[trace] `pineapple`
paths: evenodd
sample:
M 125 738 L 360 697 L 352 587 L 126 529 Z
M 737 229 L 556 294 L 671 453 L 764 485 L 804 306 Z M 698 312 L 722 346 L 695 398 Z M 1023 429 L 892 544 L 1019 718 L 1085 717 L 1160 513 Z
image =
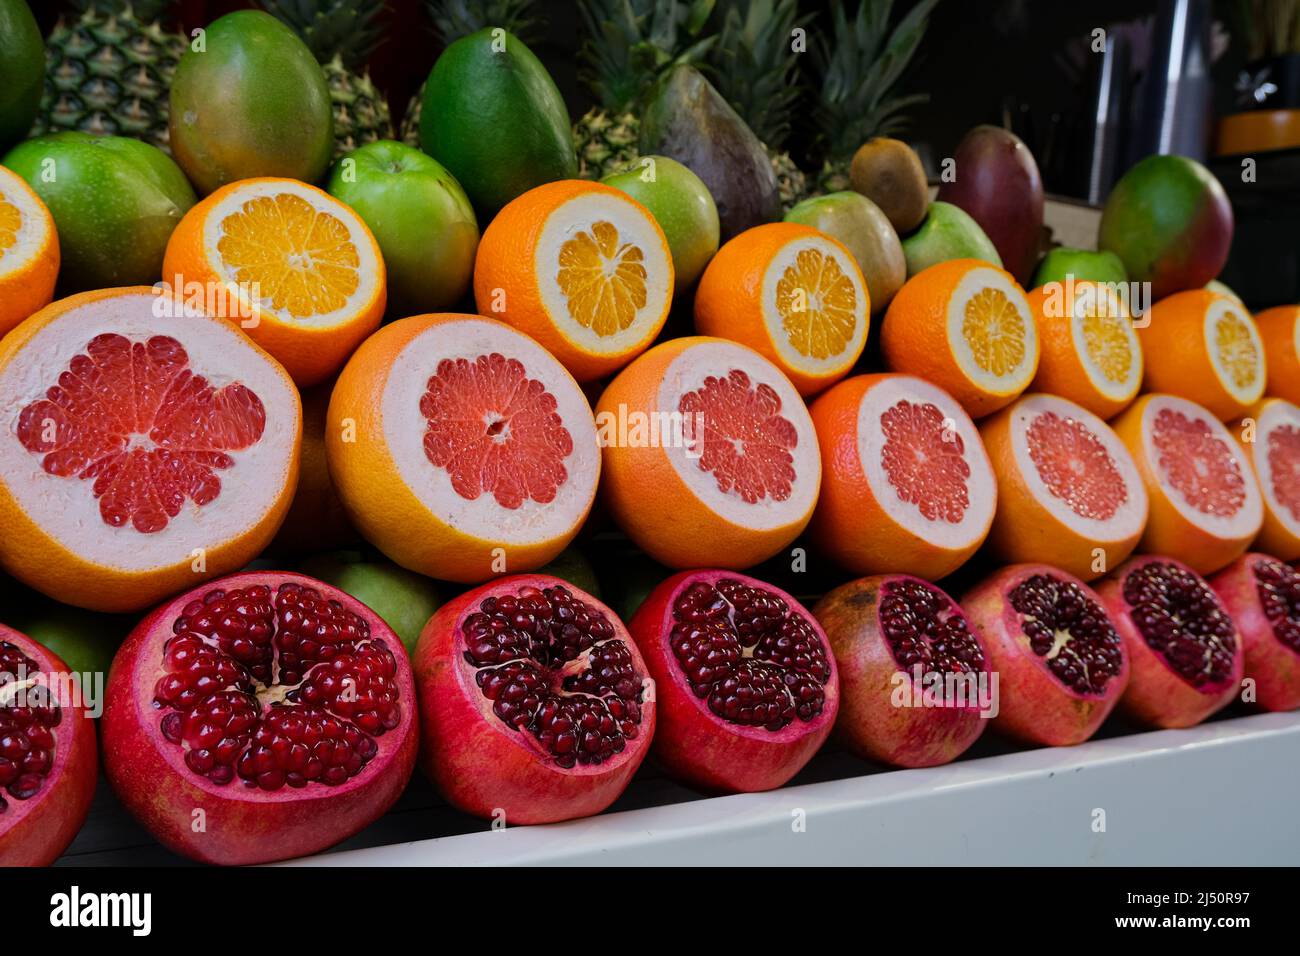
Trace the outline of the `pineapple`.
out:
M 587 64 L 582 76 L 600 102 L 573 126 L 579 164 L 579 176 L 595 180 L 628 167 L 637 159 L 640 122 L 637 110 L 641 99 L 661 72 L 674 63 L 700 60 L 716 42 L 716 36 L 699 38 L 715 2 L 711 0 L 582 0 L 579 8 L 589 32 L 582 52 Z
M 812 51 L 821 82 L 814 118 L 818 134 L 818 145 L 824 160 L 817 186 L 821 194 L 850 188 L 848 169 L 851 158 L 860 145 L 872 137 L 893 135 L 906 124 L 902 111 L 929 100 L 925 94 L 897 96 L 894 90 L 928 28 L 928 16 L 939 0 L 918 0 L 889 32 L 892 0 L 861 0 L 852 19 L 846 15 L 842 0 L 831 0 L 831 29 L 818 31 Z
M 534 21 L 528 18 L 535 0 L 427 0 L 429 14 L 444 47 L 461 38 L 489 26 L 501 27 L 528 43 Z M 403 142 L 416 148 L 420 147 L 419 126 L 423 103 L 424 83 L 409 102 L 401 124 L 400 137 Z
M 169 0 L 74 0 L 79 17 L 71 23 L 61 19 L 47 40 L 45 89 L 31 136 L 70 130 L 138 138 L 168 151 L 168 92 L 178 62 L 188 43 L 185 34 L 162 27 L 158 18 L 173 5 Z
M 378 43 L 382 28 L 376 21 L 384 5 L 384 0 L 262 0 L 261 6 L 296 32 L 321 64 L 327 80 L 334 114 L 335 154 L 337 158 L 371 142 L 393 138 L 393 128 L 386 98 L 374 85 L 364 64 Z
M 791 114 L 802 92 L 797 80 L 797 54 L 793 48 L 792 32 L 798 27 L 805 27 L 808 19 L 799 17 L 797 0 L 726 0 L 720 7 L 722 22 L 719 41 L 710 58 L 714 85 L 764 144 L 776 176 L 783 209 L 787 210 L 806 196 L 807 178 L 784 148 L 791 132 Z

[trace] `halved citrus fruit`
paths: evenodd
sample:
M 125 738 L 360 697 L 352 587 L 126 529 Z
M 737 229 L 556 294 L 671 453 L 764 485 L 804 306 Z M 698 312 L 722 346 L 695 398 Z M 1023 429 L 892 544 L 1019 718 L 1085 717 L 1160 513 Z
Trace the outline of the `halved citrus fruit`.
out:
M 104 611 L 134 611 L 193 584 L 241 568 L 268 544 L 288 509 L 297 480 L 301 414 L 298 392 L 282 367 L 229 323 L 190 308 L 158 289 L 135 287 L 85 293 L 56 301 L 22 323 L 0 343 L 0 408 L 8 419 L 0 433 L 0 563 L 14 576 L 62 602 Z
M 1267 372 L 1266 394 L 1300 404 L 1300 305 L 1275 307 L 1258 313 L 1255 318 L 1262 342 L 1266 360 Z
M 474 271 L 474 289 L 478 311 L 507 323 L 539 340 L 581 383 L 602 377 L 622 367 L 652 344 L 668 316 L 674 284 L 673 264 L 665 236 L 649 211 L 626 193 L 600 183 L 564 179 L 531 189 L 507 204 L 490 223 L 479 244 Z
M 853 376 L 835 385 L 814 402 L 810 410 L 819 443 L 823 467 L 821 495 L 809 529 L 820 548 L 856 574 L 905 573 L 936 580 L 957 569 L 981 546 L 993 521 L 996 493 L 993 471 L 974 423 L 957 401 L 936 386 L 915 377 L 895 374 Z
M 314 386 L 338 370 L 360 342 L 379 326 L 386 304 L 386 273 L 379 247 L 365 223 L 347 206 L 318 188 L 292 179 L 258 178 L 229 183 L 192 208 L 173 232 L 164 257 L 163 277 L 187 302 L 204 303 L 211 312 L 230 319 L 282 363 L 301 387 Z
M 1262 527 L 1263 508 L 1259 487 L 1243 452 L 1224 425 L 1207 409 L 1180 397 L 1166 394 L 1143 395 L 1111 424 L 1132 455 L 1148 493 L 1150 508 L 1147 526 L 1137 548 L 1143 552 L 1176 556 L 1202 575 L 1218 570 L 1243 553 Z
M 1005 563 L 1048 563 L 1088 581 L 1122 564 L 1138 544 L 1148 518 L 1148 494 L 1129 450 L 1102 420 L 1082 406 L 1058 397 L 1034 392 L 981 423 L 980 432 L 997 477 L 998 505 L 989 539 L 992 552 Z
M 432 577 L 467 583 L 539 568 L 560 553 L 578 532 L 594 500 L 600 472 L 600 456 L 590 406 L 574 380 L 547 351 L 527 336 L 502 323 L 481 316 L 438 314 L 407 318 L 385 326 L 358 349 L 338 379 L 328 408 L 326 445 L 330 474 L 355 527 L 396 563 Z
M 49 303 L 52 299 L 60 264 L 60 248 L 53 218 L 41 199 L 21 177 L 0 165 L 0 336 Z
M 1266 381 L 1265 348 L 1251 314 L 1234 298 L 1212 291 L 1200 289 L 1177 293 L 1157 302 L 1149 312 L 1149 322 L 1137 328 L 1145 359 L 1144 391 L 1169 393 L 1201 404 L 1222 421 L 1238 418 L 1263 395 Z
M 807 525 L 818 497 L 821 471 L 816 435 L 803 400 L 783 373 L 763 356 L 737 343 L 710 337 L 685 337 L 662 343 L 637 359 L 613 380 L 597 403 L 597 423 L 606 471 L 601 494 L 613 517 L 634 542 L 659 562 L 675 568 L 718 567 L 736 570 L 759 563 L 789 545 Z
M 1030 389 L 1071 400 L 1104 420 L 1114 417 L 1135 398 L 1143 380 L 1143 354 L 1127 307 L 1113 287 L 1093 282 L 1074 281 L 1067 283 L 1052 283 L 1029 292 L 1027 296 L 1041 340 L 1041 359 Z
M 890 370 L 919 376 L 945 389 L 976 419 L 1005 407 L 1029 386 L 1038 368 L 1040 352 L 1039 338 L 1026 295 L 1010 273 L 977 259 L 956 259 L 931 266 L 910 279 L 897 294 L 887 310 L 881 334 L 884 358 Z
M 847 375 L 865 348 L 871 312 L 868 288 L 853 255 L 837 240 L 806 225 L 784 222 L 756 226 L 741 233 L 724 244 L 707 266 L 697 288 L 694 306 L 696 330 L 702 335 L 727 338 L 751 347 L 777 365 L 804 396 L 815 394 Z
M 1252 549 L 1265 552 L 1283 561 L 1292 561 L 1300 557 L 1300 406 L 1279 398 L 1267 398 L 1250 410 L 1247 417 L 1253 423 L 1249 429 L 1245 420 L 1228 427 L 1237 438 L 1253 468 L 1263 498 L 1264 512 L 1262 527 Z

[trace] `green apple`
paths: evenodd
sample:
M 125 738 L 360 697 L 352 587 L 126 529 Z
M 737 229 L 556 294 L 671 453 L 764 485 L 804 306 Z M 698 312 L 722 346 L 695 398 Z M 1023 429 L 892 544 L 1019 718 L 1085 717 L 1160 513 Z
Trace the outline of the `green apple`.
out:
M 367 560 L 358 552 L 340 551 L 324 553 L 305 560 L 299 568 L 302 573 L 314 577 L 347 593 L 373 610 L 389 625 L 401 640 L 409 653 L 413 653 L 420 631 L 442 602 L 436 582 L 384 560 Z
M 549 575 L 564 580 L 597 598 L 601 598 L 601 590 L 594 567 L 587 557 L 575 547 L 570 546 L 535 573 Z
M 969 258 L 983 260 L 1001 267 L 1002 261 L 994 245 L 976 221 L 962 209 L 952 204 L 937 201 L 931 203 L 925 219 L 916 231 L 902 240 L 909 278 L 929 267 L 952 259 Z
M 472 205 L 457 179 L 435 159 L 416 149 L 394 141 L 379 141 L 363 146 L 339 160 L 330 176 L 328 192 L 354 209 L 372 231 L 380 247 L 388 273 L 389 314 L 401 316 L 441 311 L 456 304 L 466 294 L 471 280 L 480 233 Z
M 807 199 L 793 206 L 784 217 L 786 221 L 808 225 L 838 240 L 847 247 L 858 263 L 868 287 L 872 312 L 879 312 L 887 306 L 907 278 L 907 266 L 901 243 L 890 221 L 878 206 L 864 195 L 853 191 L 842 191 Z
M 196 201 L 194 192 L 178 165 L 153 145 L 125 137 L 98 136 L 72 131 L 29 139 L 12 149 L 0 162 L 27 181 L 43 200 L 56 223 L 62 260 L 59 282 L 61 294 L 127 285 L 152 285 L 160 280 L 164 253 L 175 226 Z
M 11 626 L 57 654 L 67 665 L 72 675 L 100 674 L 105 682 L 115 653 L 135 622 L 132 616 L 97 613 L 48 600 L 32 591 L 29 597 L 17 605 L 19 609 L 8 619 Z
M 1075 281 L 1088 281 L 1126 286 L 1128 279 L 1123 262 L 1115 253 L 1108 251 L 1094 251 L 1065 247 L 1051 249 L 1039 265 L 1030 288 L 1038 288 L 1053 282 L 1064 283 L 1071 275 Z
M 664 232 L 672 257 L 675 275 L 675 290 L 680 293 L 693 286 L 719 247 L 720 229 L 718 211 L 712 196 L 702 180 L 685 165 L 664 156 L 643 156 L 631 169 L 605 177 L 602 182 L 630 195 L 649 210 Z

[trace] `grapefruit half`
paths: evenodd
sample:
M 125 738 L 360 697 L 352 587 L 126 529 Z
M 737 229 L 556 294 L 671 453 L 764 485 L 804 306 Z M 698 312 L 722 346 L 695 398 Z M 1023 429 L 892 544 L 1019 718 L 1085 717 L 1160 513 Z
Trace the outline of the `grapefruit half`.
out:
M 243 566 L 266 546 L 283 520 L 297 484 L 301 415 L 298 393 L 284 369 L 233 326 L 146 286 L 84 293 L 56 301 L 21 324 L 0 342 L 0 406 L 7 421 L 0 433 L 0 562 L 13 576 L 62 602 L 103 611 L 128 611 L 145 607 L 172 593 Z
M 1264 506 L 1263 525 L 1252 548 L 1287 562 L 1300 558 L 1300 407 L 1286 400 L 1269 398 L 1253 408 L 1248 417 L 1254 421 L 1253 440 L 1245 441 L 1248 434 L 1245 420 L 1232 429 L 1252 466 L 1260 487 Z
M 904 573 L 936 580 L 958 568 L 984 542 L 994 517 L 996 490 L 992 468 L 976 427 L 959 403 L 945 391 L 919 378 L 898 373 L 856 376 L 837 384 L 812 404 L 811 413 L 823 461 L 821 496 L 810 527 L 816 543 L 839 563 L 857 574 Z
M 818 497 L 821 474 L 820 458 L 811 418 L 795 387 L 775 365 L 745 345 L 710 337 L 684 337 L 660 344 L 635 360 L 607 388 L 596 406 L 605 472 L 602 493 L 612 515 L 633 541 L 659 562 L 674 568 L 716 567 L 738 570 L 764 561 L 791 543 L 807 525 Z
M 989 540 L 994 553 L 1006 563 L 1046 563 L 1086 580 L 1092 580 L 1124 561 L 1132 553 L 1142 534 L 1148 515 L 1148 495 L 1129 450 L 1102 420 L 1083 407 L 1059 397 L 1038 393 L 1025 396 L 982 424 L 980 431 L 997 476 L 998 506 Z
M 600 472 L 600 456 L 591 410 L 580 388 L 555 358 L 531 338 L 496 320 L 471 315 L 435 314 L 403 319 L 384 327 L 359 347 L 336 382 L 327 414 L 326 448 L 330 474 L 355 527 L 393 561 L 421 574 L 466 583 L 539 568 L 560 553 L 575 536 L 593 504 Z
M 1138 547 L 1141 552 L 1176 556 L 1202 575 L 1218 570 L 1244 552 L 1261 528 L 1264 510 L 1258 485 L 1244 453 L 1223 424 L 1206 408 L 1176 396 L 1156 393 L 1142 396 L 1112 423 L 1115 431 L 1131 452 L 1150 499 L 1149 521 Z

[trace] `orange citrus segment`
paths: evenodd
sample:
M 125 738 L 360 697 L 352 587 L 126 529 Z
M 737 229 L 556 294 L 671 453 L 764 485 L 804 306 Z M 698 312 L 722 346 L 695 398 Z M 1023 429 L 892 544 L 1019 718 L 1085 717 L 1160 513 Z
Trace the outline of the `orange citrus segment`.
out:
M 60 249 L 54 221 L 41 199 L 23 179 L 5 167 L 0 166 L 0 336 L 51 302 L 60 265 Z
M 1000 377 L 1010 374 L 1023 362 L 1025 354 L 1025 322 L 1020 314 L 1001 290 L 992 287 L 981 290 L 965 304 L 962 332 L 977 363 L 988 373 Z
M 1226 371 L 1237 389 L 1247 389 L 1254 385 L 1260 373 L 1260 354 L 1250 330 L 1240 316 L 1232 311 L 1226 311 L 1215 326 L 1215 341 L 1220 363 Z
M 777 284 L 777 304 L 789 342 L 800 354 L 820 359 L 828 359 L 844 352 L 854 334 L 857 317 L 858 298 L 853 283 L 841 268 L 838 261 L 815 248 L 799 250 L 794 265 L 786 268 Z
M 1134 356 L 1129 338 L 1125 333 L 1125 320 L 1107 309 L 1092 305 L 1086 312 L 1082 321 L 1082 334 L 1089 356 L 1096 367 L 1108 381 L 1120 385 L 1129 381 L 1132 375 Z
M 581 230 L 560 248 L 557 281 L 567 298 L 569 314 L 580 324 L 603 337 L 628 329 L 647 301 L 646 272 L 643 251 L 632 242 L 621 243 L 616 225 L 606 221 L 594 222 L 590 231 Z
M 22 218 L 20 210 L 0 192 L 0 257 L 17 243 L 17 232 L 21 226 Z

